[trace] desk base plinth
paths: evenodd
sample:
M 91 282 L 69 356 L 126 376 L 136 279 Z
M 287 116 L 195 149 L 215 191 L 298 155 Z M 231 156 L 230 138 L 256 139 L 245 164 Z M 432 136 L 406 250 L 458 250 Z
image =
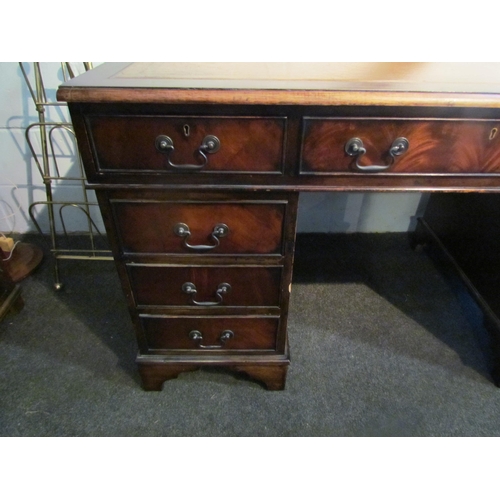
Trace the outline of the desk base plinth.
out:
M 288 367 L 291 361 L 288 355 L 281 357 L 273 356 L 272 360 L 262 358 L 247 360 L 233 360 L 229 359 L 219 360 L 212 359 L 196 360 L 170 357 L 166 358 L 146 356 L 139 355 L 136 360 L 142 383 L 143 389 L 147 391 L 161 391 L 163 386 L 164 382 L 178 377 L 181 373 L 195 371 L 202 368 L 215 367 L 238 373 L 243 373 L 252 379 L 260 382 L 269 390 L 284 390 L 285 386 Z

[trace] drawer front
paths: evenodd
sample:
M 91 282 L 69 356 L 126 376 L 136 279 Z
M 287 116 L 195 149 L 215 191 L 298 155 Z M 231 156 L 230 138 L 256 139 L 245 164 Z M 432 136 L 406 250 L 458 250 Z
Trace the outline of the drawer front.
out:
M 285 215 L 286 203 L 216 202 L 204 203 L 200 202 L 182 203 L 165 201 L 127 200 L 111 200 L 112 211 L 122 250 L 127 254 L 273 254 L 282 254 L 282 234 Z
M 282 173 L 286 124 L 286 118 L 234 117 L 193 117 L 147 116 L 90 116 L 85 119 L 88 136 L 90 137 L 97 170 L 103 172 L 116 172 L 120 171 L 135 172 L 189 172 Z M 207 151 L 203 148 L 204 140 L 208 137 L 216 137 L 220 144 L 217 151 L 209 146 Z M 156 141 L 161 136 L 169 138 L 171 142 L 165 143 L 166 149 L 160 146 L 162 140 Z
M 136 304 L 140 306 L 159 305 L 171 305 L 182 306 L 186 305 L 201 306 L 279 306 L 281 273 L 282 267 L 193 267 L 128 265 L 128 271 Z
M 173 318 L 141 315 L 140 319 L 144 333 L 146 346 L 148 351 L 169 350 L 194 350 L 200 352 L 213 353 L 230 350 L 275 350 L 277 333 L 280 319 L 276 317 L 254 317 L 250 318 L 234 317 L 197 317 Z
M 367 169 L 364 173 L 412 174 L 500 174 L 500 121 L 463 120 L 442 120 L 350 119 L 326 119 L 304 118 L 301 164 L 301 174 L 343 174 L 363 171 L 360 167 L 381 167 L 374 170 Z M 355 138 L 360 139 L 366 154 L 350 156 L 346 151 L 346 143 Z M 399 138 L 407 138 L 409 147 L 401 154 L 390 154 L 394 141 Z

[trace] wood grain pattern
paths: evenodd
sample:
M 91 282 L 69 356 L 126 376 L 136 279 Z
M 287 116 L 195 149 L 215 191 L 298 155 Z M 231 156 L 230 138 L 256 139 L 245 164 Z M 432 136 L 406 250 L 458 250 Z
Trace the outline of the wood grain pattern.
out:
M 141 316 L 141 323 L 144 330 L 148 348 L 147 352 L 152 352 L 174 350 L 194 350 L 199 354 L 213 355 L 214 351 L 253 350 L 276 350 L 276 338 L 279 322 L 279 318 L 262 317 L 258 318 L 235 317 L 185 317 L 181 318 L 165 317 Z M 200 331 L 203 335 L 202 346 L 218 346 L 213 349 L 199 347 L 200 342 L 191 339 L 188 334 L 194 330 Z M 233 338 L 224 343 L 224 347 L 219 349 L 221 345 L 220 336 L 226 330 L 230 330 L 235 333 Z
M 146 199 L 135 203 L 116 200 L 112 202 L 115 223 L 122 243 L 122 250 L 126 253 L 159 253 L 204 254 L 208 252 L 188 249 L 184 244 L 184 239 L 175 234 L 174 228 L 177 223 L 184 223 L 189 227 L 191 234 L 188 241 L 189 245 L 211 245 L 215 242 L 211 236 L 215 225 L 225 223 L 229 229 L 228 235 L 220 238 L 220 245 L 209 252 L 213 254 L 282 254 L 282 234 L 285 212 L 285 204 L 221 203 L 180 203 L 158 202 Z
M 286 105 L 309 106 L 386 106 L 471 108 L 500 109 L 500 95 L 487 93 L 439 92 L 433 93 L 403 91 L 363 91 L 341 90 L 336 91 L 308 90 L 234 90 L 203 89 L 199 90 L 185 89 L 121 89 L 119 93 L 114 89 L 99 88 L 92 91 L 86 88 L 73 88 L 58 92 L 58 100 L 68 102 L 125 103 L 192 104 L 227 105 Z
M 101 66 L 61 86 L 56 97 L 60 100 L 71 102 L 131 102 L 211 104 L 317 105 L 380 106 L 422 106 L 499 108 L 498 82 L 500 78 L 500 63 L 417 63 L 163 63 L 110 64 Z
M 393 141 L 400 136 L 409 139 L 410 146 L 407 152 L 396 159 L 394 163 L 385 173 L 406 173 L 427 174 L 446 173 L 457 174 L 500 173 L 500 121 L 446 120 L 423 120 L 323 119 L 305 118 L 304 123 L 304 133 L 301 173 L 317 173 L 356 172 L 355 159 L 345 153 L 345 145 L 349 139 L 357 137 L 362 140 L 367 151 L 360 160 L 360 165 L 387 165 L 390 161 L 388 153 Z
M 138 344 L 141 354 L 137 360 L 144 390 L 161 390 L 164 381 L 206 365 L 226 367 L 230 370 L 249 374 L 272 390 L 283 388 L 289 362 L 286 331 L 298 197 L 297 193 L 249 193 L 241 190 L 228 192 L 217 190 L 178 190 L 152 189 L 144 185 L 139 187 L 112 186 L 96 191 L 122 284 L 136 330 Z M 182 246 L 178 247 L 178 253 L 151 253 L 148 238 L 163 240 L 162 227 L 168 217 L 160 210 L 157 219 L 149 219 L 150 211 L 130 217 L 123 212 L 120 219 L 115 216 L 126 204 L 134 207 L 167 206 L 193 216 L 193 225 L 209 216 L 214 209 L 234 217 L 235 227 L 257 228 L 250 241 L 266 240 L 265 229 L 271 227 L 272 248 L 277 248 L 279 253 L 268 254 L 191 252 Z M 210 286 L 214 276 L 227 277 L 226 272 L 232 273 L 231 281 L 242 269 L 244 276 L 233 283 L 236 293 L 233 298 L 237 303 L 254 305 L 234 305 L 227 303 L 215 307 L 186 305 L 185 296 L 181 305 L 174 305 L 180 299 L 173 283 L 173 278 L 167 270 L 172 270 L 182 282 L 184 275 L 199 285 L 200 293 L 213 293 Z M 208 334 L 217 343 L 221 333 L 215 326 L 224 326 L 226 321 L 241 328 L 237 343 L 228 345 L 227 349 L 203 349 L 189 338 L 190 345 L 179 329 L 192 324 L 196 320 L 206 321 Z M 126 253 L 121 234 L 123 228 L 134 233 L 136 242 L 148 253 Z M 209 243 L 206 233 L 204 238 L 194 237 L 192 243 Z M 250 246 L 264 248 L 270 243 L 261 241 Z M 131 278 L 130 268 L 141 271 Z M 137 304 L 139 294 L 141 301 L 155 304 Z M 151 342 L 160 349 L 152 349 Z M 169 340 L 172 330 L 174 338 Z
M 231 288 L 227 294 L 223 294 L 220 306 L 224 307 L 245 306 L 250 307 L 279 306 L 280 294 L 281 267 L 260 267 L 254 266 L 236 267 L 194 266 L 188 267 L 172 266 L 166 267 L 129 265 L 128 269 L 134 295 L 137 305 L 192 305 L 191 296 L 182 291 L 182 285 L 187 282 L 191 282 L 196 286 L 197 292 L 193 298 L 199 302 L 218 302 L 219 298 L 215 293 L 219 284 L 224 283 L 230 284 Z
M 168 64 L 158 65 L 105 64 L 60 87 L 57 98 L 68 101 L 87 177 L 93 183 L 136 331 L 140 354 L 137 361 L 145 390 L 160 390 L 164 381 L 203 366 L 217 366 L 248 374 L 272 389 L 284 389 L 289 360 L 286 328 L 288 314 L 299 191 L 415 191 L 500 192 L 500 65 L 411 63 L 225 64 Z M 196 152 L 204 135 L 218 135 L 222 146 L 202 172 L 172 172 L 165 156 L 154 149 L 156 135 L 169 135 L 175 142 L 174 163 L 199 163 Z M 367 151 L 360 164 L 384 165 L 393 140 L 406 136 L 411 148 L 385 172 L 367 174 L 353 168 L 353 159 L 345 154 L 345 143 L 354 136 L 362 139 Z M 202 301 L 211 300 L 219 281 L 235 282 L 223 305 L 190 306 L 178 288 L 187 280 L 196 284 Z M 212 245 L 215 224 L 228 224 L 229 232 L 213 250 L 187 249 L 185 241 L 173 232 L 178 222 L 189 225 L 191 245 Z M 227 328 L 236 334 L 221 349 L 220 335 Z M 188 337 L 191 329 L 203 332 L 203 344 Z
M 285 118 L 231 117 L 203 117 L 183 116 L 179 117 L 151 116 L 132 116 L 87 116 L 86 121 L 88 134 L 92 142 L 98 172 L 122 170 L 135 171 L 160 171 L 180 174 L 181 170 L 175 169 L 169 165 L 167 155 L 158 151 L 155 147 L 155 139 L 162 134 L 172 138 L 175 149 L 170 156 L 171 162 L 178 165 L 188 164 L 203 165 L 203 159 L 197 151 L 206 135 L 214 135 L 221 141 L 221 147 L 216 153 L 208 154 L 208 164 L 198 172 L 260 172 L 281 173 L 283 166 L 283 157 L 286 122 Z M 189 136 L 184 132 L 187 126 Z

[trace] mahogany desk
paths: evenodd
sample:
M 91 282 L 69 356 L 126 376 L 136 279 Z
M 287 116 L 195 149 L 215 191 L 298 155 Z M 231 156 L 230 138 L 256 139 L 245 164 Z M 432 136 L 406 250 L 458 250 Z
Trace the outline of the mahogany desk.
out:
M 395 191 L 500 193 L 500 64 L 370 63 L 144 63 L 124 64 L 105 64 L 59 87 L 58 99 L 68 103 L 90 188 L 95 189 L 140 347 L 137 362 L 145 390 L 160 390 L 165 380 L 209 364 L 244 372 L 273 389 L 284 389 L 288 364 L 287 322 L 294 250 L 298 194 L 302 191 Z M 452 227 L 441 217 L 440 228 Z

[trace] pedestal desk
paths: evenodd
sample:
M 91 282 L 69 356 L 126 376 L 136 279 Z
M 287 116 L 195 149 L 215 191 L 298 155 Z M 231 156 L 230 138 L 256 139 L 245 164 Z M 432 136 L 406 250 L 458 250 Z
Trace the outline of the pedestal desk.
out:
M 59 87 L 58 98 L 68 104 L 90 188 L 95 189 L 138 340 L 137 363 L 145 390 L 160 390 L 165 380 L 204 366 L 221 366 L 246 373 L 272 389 L 284 389 L 289 360 L 287 322 L 291 285 L 298 198 L 300 191 L 395 191 L 500 193 L 500 64 L 372 63 L 107 63 Z M 444 231 L 453 224 L 440 220 Z

